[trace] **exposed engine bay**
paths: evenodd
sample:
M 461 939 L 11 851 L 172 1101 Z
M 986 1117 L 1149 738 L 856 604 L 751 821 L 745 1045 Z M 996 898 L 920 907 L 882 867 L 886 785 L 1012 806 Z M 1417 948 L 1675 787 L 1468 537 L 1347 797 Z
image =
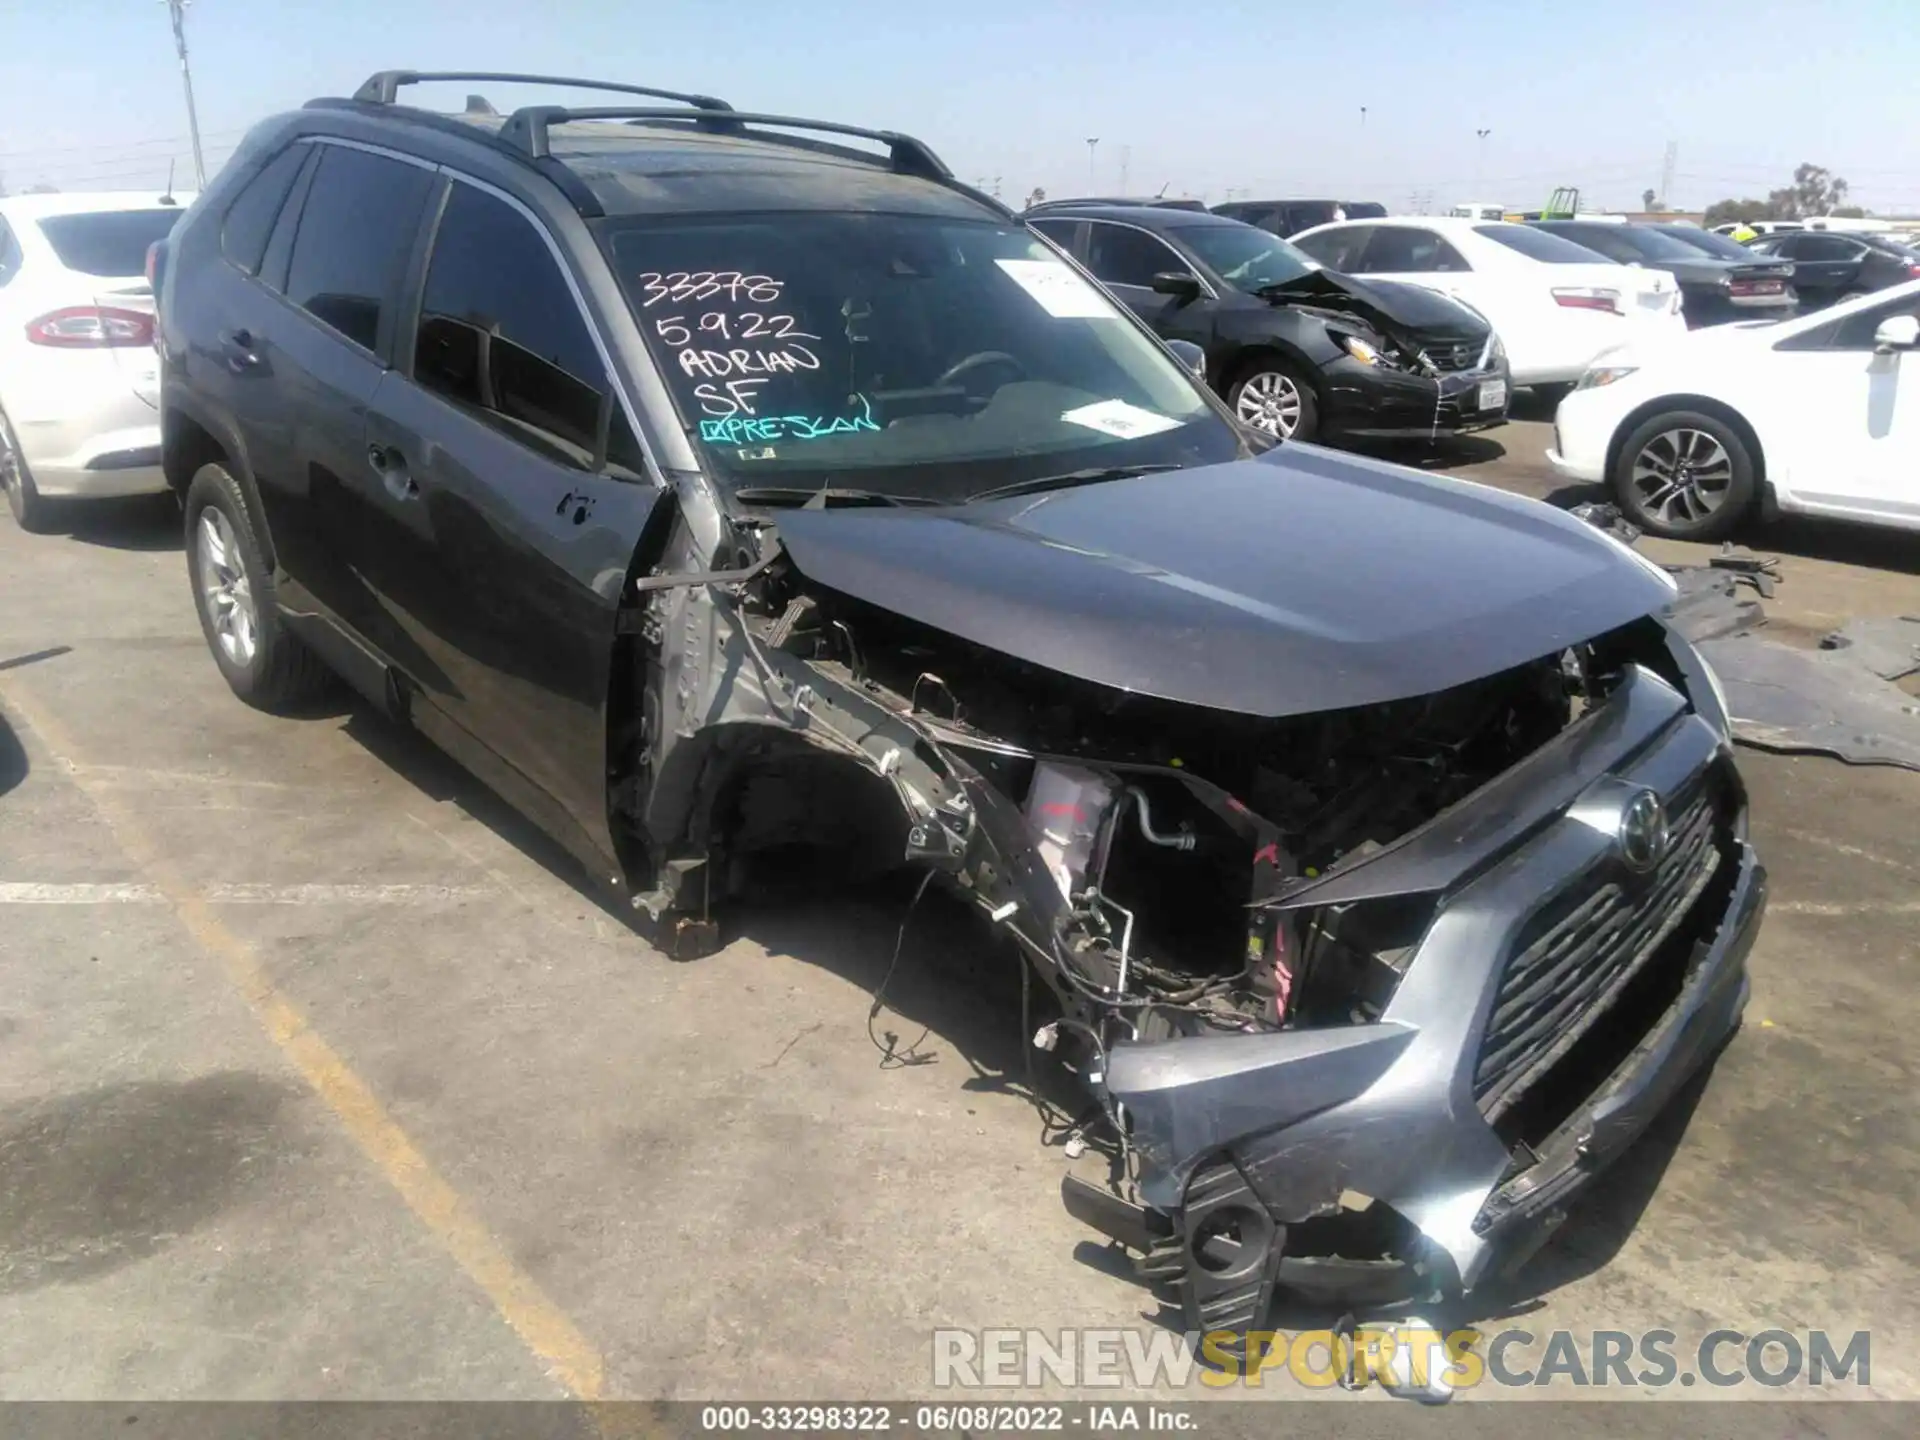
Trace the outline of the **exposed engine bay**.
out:
M 1470 794 L 1555 735 L 1602 693 L 1620 658 L 1603 645 L 1557 654 L 1440 694 L 1350 710 L 1270 721 L 1110 690 L 1007 657 L 816 585 L 766 592 L 780 612 L 762 625 L 765 644 L 842 678 L 897 715 L 910 716 L 1019 809 L 1025 836 L 1063 907 L 1059 948 L 1017 926 L 1015 932 L 1060 958 L 1057 985 L 1069 1016 L 1094 1027 L 1100 1041 L 1359 1020 L 1377 1016 L 1398 977 L 1393 964 L 1415 936 L 1349 929 L 1327 916 L 1303 930 L 1265 906 L 1301 883 L 1387 846 Z

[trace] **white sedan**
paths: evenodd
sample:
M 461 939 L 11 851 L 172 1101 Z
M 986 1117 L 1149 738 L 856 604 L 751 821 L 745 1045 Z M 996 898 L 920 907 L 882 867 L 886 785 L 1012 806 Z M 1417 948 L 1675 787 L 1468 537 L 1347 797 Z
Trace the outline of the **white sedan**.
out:
M 1920 353 L 1920 282 L 1913 282 L 1788 321 L 1744 323 L 1692 331 L 1677 342 L 1643 350 L 1629 345 L 1600 357 L 1558 409 L 1549 461 L 1559 474 L 1576 480 L 1606 483 L 1630 521 L 1655 535 L 1696 540 L 1719 539 L 1754 509 L 1802 513 L 1920 530 Z
M 0 199 L 0 482 L 15 520 L 29 531 L 45 527 L 51 503 L 63 498 L 159 493 L 168 487 L 161 472 L 157 358 L 153 346 L 153 298 L 145 273 L 148 246 L 166 236 L 192 196 L 156 197 L 150 193 L 30 194 Z
M 1576 382 L 1596 354 L 1623 341 L 1687 333 L 1677 283 L 1664 271 L 1616 264 L 1564 238 L 1518 224 L 1451 217 L 1399 217 L 1319 226 L 1292 237 L 1291 242 L 1334 271 L 1416 284 L 1451 295 L 1482 313 L 1502 338 L 1515 384 L 1539 388 Z

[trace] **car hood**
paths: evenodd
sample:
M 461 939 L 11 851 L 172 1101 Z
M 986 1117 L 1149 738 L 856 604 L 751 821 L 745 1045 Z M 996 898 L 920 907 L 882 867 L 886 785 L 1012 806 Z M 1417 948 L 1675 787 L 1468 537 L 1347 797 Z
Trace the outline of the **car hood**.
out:
M 778 512 L 778 532 L 795 566 L 807 579 L 1015 658 L 1097 684 L 1226 711 L 1271 717 L 1382 703 L 1464 684 L 1596 636 L 1665 605 L 1673 592 L 1662 573 L 1592 527 L 1541 502 L 1291 442 L 1260 458 L 963 506 Z
M 1490 326 L 1475 312 L 1441 293 L 1420 286 L 1388 281 L 1365 281 L 1334 271 L 1320 269 L 1261 290 L 1262 297 L 1281 304 L 1296 302 L 1355 314 L 1387 334 L 1416 338 L 1482 338 Z

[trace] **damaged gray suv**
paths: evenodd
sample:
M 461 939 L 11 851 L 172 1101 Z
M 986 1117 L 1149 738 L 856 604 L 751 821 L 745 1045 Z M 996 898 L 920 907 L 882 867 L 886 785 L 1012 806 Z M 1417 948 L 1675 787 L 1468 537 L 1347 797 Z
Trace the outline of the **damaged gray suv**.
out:
M 1047 1043 L 1091 1090 L 1126 1182 L 1066 1185 L 1073 1213 L 1136 1251 L 1141 1276 L 1177 1288 L 1194 1330 L 1256 1327 L 1277 1294 L 1376 1304 L 1461 1296 L 1525 1255 L 1590 1177 L 1629 1144 L 1737 1025 L 1764 892 L 1714 677 L 1661 616 L 1673 589 L 1660 570 L 1579 519 L 1495 491 L 1242 431 L 1175 355 L 1061 255 L 907 136 L 738 111 L 717 99 L 611 84 L 621 107 L 439 114 L 397 102 L 417 80 L 587 82 L 386 71 L 359 91 L 259 125 L 157 255 L 166 473 L 184 498 L 190 577 L 214 662 L 243 699 L 290 705 L 336 675 L 437 742 L 566 845 L 671 954 L 703 954 L 758 856 L 803 843 L 929 872 L 973 906 L 1051 998 Z

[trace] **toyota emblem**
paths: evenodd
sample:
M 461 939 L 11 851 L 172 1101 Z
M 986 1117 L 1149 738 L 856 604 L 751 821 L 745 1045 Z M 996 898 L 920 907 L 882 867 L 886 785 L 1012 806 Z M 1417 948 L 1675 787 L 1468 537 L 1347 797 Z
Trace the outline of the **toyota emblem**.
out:
M 1618 834 L 1618 846 L 1622 861 L 1632 871 L 1643 874 L 1654 869 L 1665 855 L 1669 841 L 1668 820 L 1660 797 L 1651 790 L 1641 790 L 1629 800 L 1622 811 Z

